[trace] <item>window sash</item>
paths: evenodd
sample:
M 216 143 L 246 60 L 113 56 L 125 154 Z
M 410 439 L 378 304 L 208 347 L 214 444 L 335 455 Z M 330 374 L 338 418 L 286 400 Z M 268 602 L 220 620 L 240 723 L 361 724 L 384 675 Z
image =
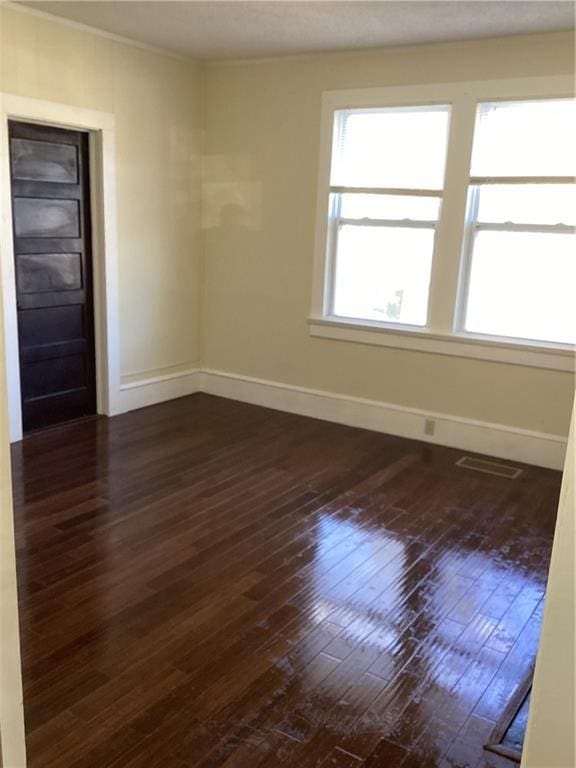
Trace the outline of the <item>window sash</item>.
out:
M 401 104 L 392 104 L 372 106 L 337 108 L 332 113 L 331 138 L 330 154 L 328 168 L 328 183 L 334 191 L 344 191 L 380 194 L 414 194 L 426 196 L 442 196 L 442 189 L 390 187 L 351 185 L 337 185 L 332 182 L 336 164 L 341 160 L 348 121 L 353 115 L 364 114 L 435 112 L 447 114 L 448 121 L 445 139 L 444 171 L 443 180 L 444 186 L 446 178 L 446 162 L 449 149 L 452 105 L 448 100 L 435 101 L 418 104 L 411 101 Z
M 329 223 L 328 244 L 330 255 L 328 262 L 327 284 L 330 288 L 327 297 L 327 304 L 328 316 L 342 320 L 361 323 L 365 322 L 372 323 L 376 322 L 386 328 L 403 330 L 427 329 L 429 323 L 430 301 L 430 284 L 428 288 L 426 311 L 426 319 L 423 325 L 396 321 L 388 319 L 375 321 L 365 317 L 355 317 L 339 315 L 335 313 L 338 243 L 342 226 L 353 226 L 361 228 L 379 227 L 384 228 L 424 229 L 436 231 L 438 221 L 414 220 L 404 219 L 400 220 L 392 219 L 353 219 L 335 216 Z M 436 247 L 436 232 L 434 238 L 432 256 L 432 266 Z
M 568 184 L 574 184 L 576 180 L 573 176 L 496 176 L 470 176 L 470 186 L 477 186 L 497 184 L 505 185 L 522 184 L 559 184 L 563 185 Z
M 494 231 L 527 232 L 540 233 L 553 233 L 576 234 L 576 226 L 572 225 L 560 224 L 549 225 L 543 224 L 530 224 L 506 222 L 507 223 L 497 223 L 475 222 L 473 225 L 475 231 L 485 231 L 487 230 Z
M 405 228 L 413 228 L 436 229 L 437 221 L 408 219 L 385 219 L 365 217 L 361 219 L 355 218 L 339 218 L 335 219 L 335 223 L 338 227 L 343 226 L 374 227 Z
M 439 189 L 418 189 L 414 188 L 368 187 L 331 185 L 328 190 L 332 194 L 373 194 L 397 196 L 430 197 L 443 197 L 443 190 Z
M 468 189 L 469 200 L 462 251 L 460 282 L 455 317 L 454 330 L 461 334 L 473 333 L 466 330 L 466 320 L 470 295 L 470 285 L 475 243 L 477 233 L 483 231 L 520 232 L 548 234 L 576 234 L 576 226 L 563 224 L 533 224 L 506 222 L 502 223 L 479 222 L 478 217 L 481 191 L 483 184 L 481 180 L 478 184 L 479 177 L 471 177 Z M 536 183 L 540 183 L 548 185 L 575 183 L 575 179 L 571 177 L 530 177 L 502 177 L 498 179 L 486 177 L 485 183 L 492 185 L 496 184 L 507 185 L 513 184 L 524 185 L 532 185 Z M 524 337 L 514 337 L 494 335 L 494 339 L 509 340 L 513 338 L 524 341 Z M 534 345 L 558 343 L 545 340 L 534 340 Z
M 340 216 L 341 196 L 333 193 L 332 203 L 328 218 L 327 243 L 327 257 L 325 279 L 326 295 L 324 309 L 327 316 L 335 316 L 334 309 L 336 281 L 338 242 L 341 226 L 402 228 L 437 229 L 438 220 L 394 219 L 368 218 L 357 219 Z M 405 324 L 386 321 L 385 326 L 404 328 Z M 427 321 L 424 327 L 428 327 L 431 295 L 431 290 L 429 286 L 428 299 L 428 308 Z M 436 237 L 435 235 L 432 259 L 433 264 L 436 250 Z
M 466 325 L 468 309 L 470 298 L 473 260 L 475 256 L 475 246 L 476 236 L 482 231 L 494 231 L 494 229 L 486 228 L 474 228 L 470 238 L 471 243 L 467 257 L 467 270 L 465 286 L 466 291 L 465 302 L 462 302 L 461 311 L 461 325 L 456 331 L 459 336 L 471 338 L 481 338 L 492 340 L 497 343 L 528 343 L 529 345 L 562 348 L 573 346 L 570 342 L 556 339 L 548 339 L 543 336 L 535 335 L 525 328 L 523 333 L 498 333 L 485 330 L 467 329 Z M 558 234 L 558 232 L 552 232 L 548 230 L 540 234 L 549 235 Z M 573 234 L 575 228 L 570 228 L 570 233 L 561 232 L 560 234 Z M 513 298 L 514 292 L 505 294 Z M 509 230 L 508 231 L 521 232 L 526 230 Z M 546 256 L 542 255 L 542 261 L 546 261 Z M 507 231 L 498 229 L 497 231 Z

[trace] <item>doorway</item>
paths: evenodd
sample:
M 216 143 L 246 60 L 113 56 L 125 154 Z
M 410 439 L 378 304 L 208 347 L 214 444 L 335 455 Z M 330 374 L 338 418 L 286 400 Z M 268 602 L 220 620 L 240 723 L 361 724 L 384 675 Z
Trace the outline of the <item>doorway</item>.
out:
M 10 163 L 20 378 L 23 430 L 29 431 L 96 413 L 96 378 L 94 324 L 94 299 L 91 242 L 91 225 L 88 134 L 84 132 L 14 121 L 9 122 Z

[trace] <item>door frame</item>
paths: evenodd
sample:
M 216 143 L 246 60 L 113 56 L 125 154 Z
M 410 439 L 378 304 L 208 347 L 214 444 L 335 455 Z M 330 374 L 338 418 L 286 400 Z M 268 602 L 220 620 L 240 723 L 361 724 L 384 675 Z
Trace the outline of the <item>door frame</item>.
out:
M 11 186 L 9 156 L 8 121 L 14 120 L 89 132 L 90 201 L 92 221 L 92 253 L 97 413 L 110 416 L 120 412 L 120 390 L 117 231 L 116 209 L 115 130 L 115 116 L 109 113 L 4 93 L 0 93 L 0 276 L 4 323 L 9 429 L 10 441 L 15 442 L 23 438 L 18 331 L 17 320 Z

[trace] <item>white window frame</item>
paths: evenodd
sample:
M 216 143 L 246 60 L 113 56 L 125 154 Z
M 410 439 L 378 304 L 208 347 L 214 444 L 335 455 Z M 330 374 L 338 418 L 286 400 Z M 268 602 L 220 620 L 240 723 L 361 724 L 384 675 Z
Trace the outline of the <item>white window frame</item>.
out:
M 308 321 L 311 336 L 479 359 L 566 371 L 574 371 L 576 346 L 572 345 L 471 333 L 463 330 L 463 309 L 469 271 L 469 245 L 467 213 L 468 192 L 472 184 L 485 181 L 469 177 L 477 107 L 484 102 L 574 97 L 574 79 L 571 75 L 502 80 L 329 91 L 323 94 L 322 104 L 316 226 L 311 313 Z M 445 176 L 440 217 L 437 224 L 428 308 L 428 325 L 423 327 L 340 317 L 331 312 L 334 255 L 330 246 L 329 220 L 331 160 L 332 156 L 334 113 L 339 110 L 419 106 L 426 105 L 450 105 L 451 111 Z

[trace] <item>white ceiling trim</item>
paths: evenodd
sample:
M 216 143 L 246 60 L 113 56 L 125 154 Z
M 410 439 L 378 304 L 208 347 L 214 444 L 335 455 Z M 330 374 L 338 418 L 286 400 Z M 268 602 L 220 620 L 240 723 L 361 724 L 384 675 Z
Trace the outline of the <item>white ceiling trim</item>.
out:
M 193 63 L 199 63 L 198 59 L 179 54 L 172 51 L 104 30 L 100 28 L 69 19 L 9 0 L 0 0 L 1 6 L 12 10 L 41 18 L 49 22 L 95 35 L 112 41 L 182 62 Z

